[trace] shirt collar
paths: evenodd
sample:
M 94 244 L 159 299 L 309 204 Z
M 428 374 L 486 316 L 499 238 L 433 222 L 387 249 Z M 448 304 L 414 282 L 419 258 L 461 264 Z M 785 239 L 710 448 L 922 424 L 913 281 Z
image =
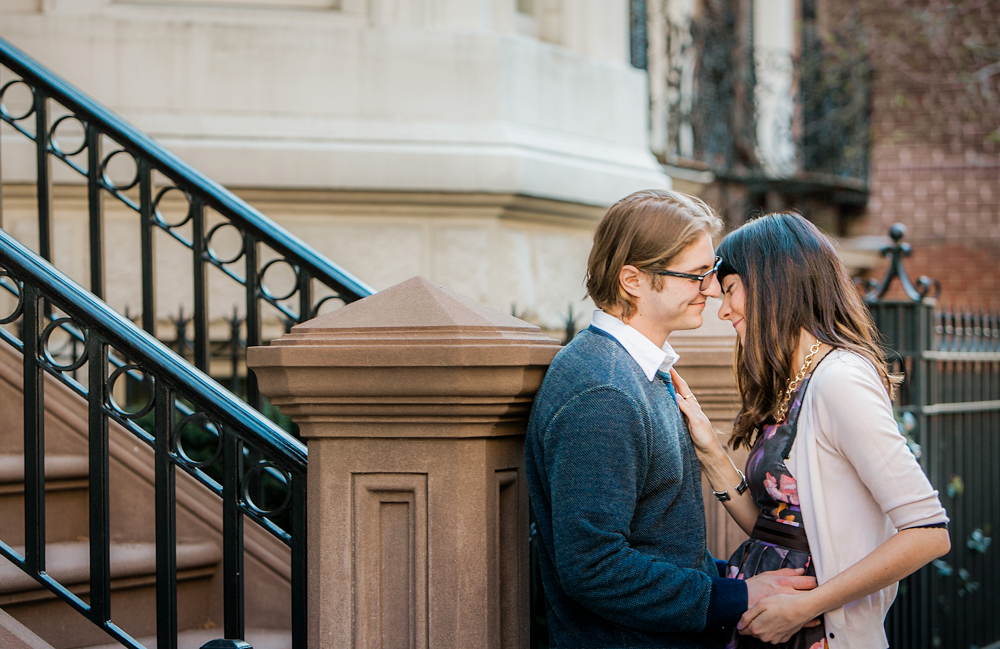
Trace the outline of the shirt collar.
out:
M 600 310 L 595 310 L 591 325 L 610 335 L 618 341 L 640 367 L 649 381 L 654 381 L 658 370 L 668 374 L 670 370 L 680 357 L 666 341 L 661 349 L 637 330 L 619 319 Z

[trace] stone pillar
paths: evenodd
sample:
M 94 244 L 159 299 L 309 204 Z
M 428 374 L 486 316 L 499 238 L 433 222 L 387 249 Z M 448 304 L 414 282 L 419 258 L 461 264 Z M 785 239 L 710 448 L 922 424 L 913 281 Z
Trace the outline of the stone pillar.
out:
M 248 350 L 248 363 L 259 379 L 261 391 L 297 423 L 309 449 L 308 492 L 310 647 L 345 649 L 509 648 L 528 647 L 528 504 L 524 470 L 524 434 L 532 400 L 559 345 L 537 328 L 417 277 L 298 326 L 269 346 Z
M 733 365 L 736 335 L 730 323 L 718 319 L 717 313 L 722 300 L 710 299 L 704 314 L 704 325 L 696 330 L 674 332 L 669 341 L 681 357 L 676 369 L 688 383 L 715 427 L 721 442 L 728 447 L 733 422 L 739 409 L 739 396 L 736 389 Z M 716 558 L 728 559 L 747 536 L 726 511 L 724 507 L 713 495 L 707 479 L 703 479 L 703 497 L 706 513 L 706 535 L 709 549 Z M 743 470 L 748 452 L 742 448 L 739 452 L 729 451 L 737 467 Z

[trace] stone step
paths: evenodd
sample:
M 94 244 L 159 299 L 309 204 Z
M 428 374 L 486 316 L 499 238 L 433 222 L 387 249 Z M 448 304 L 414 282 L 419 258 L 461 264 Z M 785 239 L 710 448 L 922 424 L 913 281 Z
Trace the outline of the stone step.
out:
M 246 629 L 245 640 L 255 649 L 291 649 L 291 632 L 286 630 L 256 629 Z M 199 649 L 208 642 L 223 637 L 222 628 L 214 628 L 210 629 L 191 629 L 178 634 L 178 649 Z M 136 639 L 148 649 L 157 649 L 157 641 L 155 635 Z M 121 649 L 121 645 L 117 643 L 110 643 L 87 647 L 86 649 Z
M 47 542 L 69 541 L 86 535 L 88 530 L 88 460 L 85 456 L 67 455 L 47 455 L 45 459 L 45 478 L 46 538 Z M 24 460 L 22 455 L 0 455 L 0 538 L 9 545 L 20 545 L 24 543 Z
M 22 624 L 1 609 L 0 610 L 0 646 L 4 649 L 53 649 L 50 645 Z
M 108 642 L 109 636 L 5 559 L 0 559 L 0 607 L 57 649 L 98 645 Z M 155 635 L 156 613 L 155 588 L 156 576 L 155 543 L 112 543 L 111 550 L 112 604 L 111 619 L 133 637 Z M 191 543 L 178 542 L 177 549 L 178 628 L 185 629 L 216 624 L 206 616 L 213 593 L 210 582 L 217 572 L 223 554 L 213 542 Z M 46 544 L 46 568 L 49 575 L 87 602 L 89 591 L 89 541 Z M 13 548 L 20 554 L 23 548 Z

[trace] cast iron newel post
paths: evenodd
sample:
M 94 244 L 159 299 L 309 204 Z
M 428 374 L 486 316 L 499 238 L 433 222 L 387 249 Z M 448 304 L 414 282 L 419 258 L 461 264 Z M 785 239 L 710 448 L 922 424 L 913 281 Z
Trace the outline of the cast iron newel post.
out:
M 906 233 L 906 227 L 900 223 L 896 223 L 889 229 L 889 235 L 893 241 L 893 245 L 885 247 L 880 251 L 881 255 L 889 258 L 890 262 L 881 282 L 869 282 L 868 290 L 865 296 L 866 301 L 873 303 L 880 301 L 886 294 L 894 278 L 898 278 L 907 297 L 914 302 L 918 302 L 927 297 L 933 297 L 940 292 L 940 283 L 925 276 L 919 276 L 916 286 L 911 282 L 903 264 L 903 258 L 912 255 L 912 249 L 910 244 L 901 242 Z M 934 295 L 929 295 L 932 289 L 936 291 Z

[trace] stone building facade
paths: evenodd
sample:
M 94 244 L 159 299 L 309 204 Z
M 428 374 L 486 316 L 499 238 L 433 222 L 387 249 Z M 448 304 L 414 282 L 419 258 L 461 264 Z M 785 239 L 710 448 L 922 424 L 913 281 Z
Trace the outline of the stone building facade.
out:
M 610 203 L 638 188 L 670 187 L 670 180 L 649 150 L 647 76 L 629 63 L 629 4 L 625 0 L 19 0 L 0 0 L 0 35 L 224 185 L 376 290 L 419 275 L 504 311 L 512 311 L 553 331 L 563 328 L 568 311 L 589 314 L 582 281 L 594 226 Z M 31 143 L 5 126 L 0 126 L 5 226 L 29 244 L 34 235 Z M 76 243 L 84 225 L 84 187 L 57 163 L 54 170 L 57 188 L 55 262 L 85 284 L 87 260 Z M 135 312 L 139 302 L 130 282 L 115 282 L 115 273 L 136 273 L 133 216 L 109 201 L 105 214 L 117 261 L 109 270 L 107 298 L 114 308 Z M 184 253 L 167 247 L 157 254 L 162 273 L 178 279 L 159 288 L 158 318 L 166 318 L 187 305 Z
M 874 71 L 872 87 L 872 151 L 871 193 L 868 205 L 851 232 L 860 235 L 883 235 L 892 223 L 901 222 L 908 227 L 907 239 L 916 250 L 908 264 L 912 273 L 941 281 L 941 303 L 956 307 L 1000 307 L 1000 53 L 995 45 L 1000 41 L 1000 5 L 991 2 L 904 0 L 895 2 L 829 2 L 827 21 L 840 20 L 851 8 L 859 12 L 869 40 Z

